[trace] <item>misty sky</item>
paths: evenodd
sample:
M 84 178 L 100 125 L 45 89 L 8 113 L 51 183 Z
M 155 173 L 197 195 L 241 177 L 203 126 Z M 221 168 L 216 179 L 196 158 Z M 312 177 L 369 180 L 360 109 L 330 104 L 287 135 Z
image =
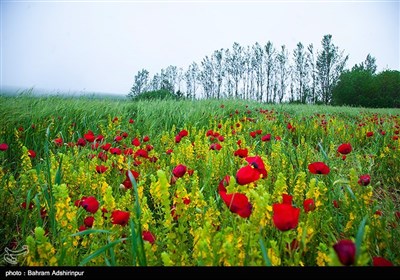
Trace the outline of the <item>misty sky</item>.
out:
M 145 67 L 151 76 L 170 65 L 181 67 L 185 70 L 193 62 L 200 63 L 204 56 L 211 55 L 214 50 L 231 48 L 234 42 L 247 46 L 258 42 L 264 46 L 269 39 L 277 49 L 285 43 L 292 60 L 292 52 L 298 42 L 306 46 L 312 42 L 316 51 L 321 49 L 320 42 L 324 35 L 331 34 L 333 43 L 350 56 L 346 68 L 363 61 L 369 53 L 376 59 L 379 72 L 385 69 L 400 70 L 400 16 L 399 1 L 247 1 L 133 1 L 11 1 L 1 0 L 1 87 L 12 86 L 60 91 L 76 91 L 118 93 L 127 94 L 130 90 L 137 72 Z

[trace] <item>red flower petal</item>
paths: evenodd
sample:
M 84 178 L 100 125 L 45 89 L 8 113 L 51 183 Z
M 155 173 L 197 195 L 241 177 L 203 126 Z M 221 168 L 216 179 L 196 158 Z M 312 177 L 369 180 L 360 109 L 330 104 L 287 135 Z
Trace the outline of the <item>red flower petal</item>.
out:
M 237 183 L 241 185 L 245 185 L 256 181 L 261 178 L 261 173 L 255 168 L 254 168 L 250 165 L 248 165 L 241 168 L 237 171 L 236 178 Z
M 356 251 L 356 247 L 354 242 L 350 240 L 345 239 L 339 241 L 335 244 L 333 245 L 333 249 L 334 249 L 339 259 L 339 260 L 343 265 L 348 266 L 354 264 Z
M 278 229 L 282 231 L 286 231 L 291 229 L 295 229 L 297 227 L 299 219 L 300 209 L 292 206 L 292 205 L 280 203 L 275 203 L 277 204 L 273 204 L 273 220 L 274 224 Z
M 309 171 L 314 174 L 321 174 L 326 175 L 330 173 L 330 169 L 325 163 L 321 162 L 314 162 L 308 165 L 308 167 Z
M 113 210 L 111 214 L 111 218 L 112 224 L 117 224 L 123 226 L 127 225 L 128 221 L 129 221 L 130 213 L 126 211 L 117 210 Z

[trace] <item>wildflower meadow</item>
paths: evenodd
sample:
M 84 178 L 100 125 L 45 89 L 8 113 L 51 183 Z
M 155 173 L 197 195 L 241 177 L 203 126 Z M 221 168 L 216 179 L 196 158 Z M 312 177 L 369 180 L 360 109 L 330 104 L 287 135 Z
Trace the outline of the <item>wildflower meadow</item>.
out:
M 400 265 L 400 208 L 399 204 L 400 170 L 400 113 L 398 109 L 374 109 L 286 104 L 273 105 L 241 100 L 178 100 L 130 101 L 123 99 L 97 98 L 35 97 L 22 95 L 11 97 L 1 96 L 0 166 L 1 260 L 2 265 L 37 266 L 384 266 Z

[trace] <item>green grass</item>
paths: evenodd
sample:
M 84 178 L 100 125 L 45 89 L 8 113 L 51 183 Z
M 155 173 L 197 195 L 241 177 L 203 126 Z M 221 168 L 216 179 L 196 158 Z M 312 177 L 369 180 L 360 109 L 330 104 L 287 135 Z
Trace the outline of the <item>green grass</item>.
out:
M 1 249 L 16 239 L 20 244 L 31 243 L 35 227 L 45 227 L 50 233 L 48 237 L 37 236 L 34 242 L 50 242 L 57 252 L 58 261 L 62 265 L 93 265 L 92 261 L 109 265 L 159 265 L 171 262 L 197 264 L 210 263 L 220 265 L 224 254 L 232 253 L 227 262 L 238 263 L 237 248 L 231 248 L 224 238 L 230 234 L 243 241 L 246 265 L 276 265 L 275 253 L 283 258 L 282 265 L 314 265 L 319 251 L 329 255 L 332 244 L 344 234 L 355 241 L 360 264 L 371 264 L 370 258 L 375 255 L 382 255 L 399 265 L 400 253 L 398 249 L 399 227 L 393 213 L 399 211 L 400 157 L 399 140 L 392 140 L 400 124 L 400 109 L 375 109 L 313 105 L 281 104 L 266 104 L 242 100 L 168 100 L 134 101 L 122 98 L 106 98 L 55 96 L 37 96 L 22 94 L 18 96 L 0 96 L 0 116 L 1 120 L 0 143 L 7 143 L 10 149 L 0 153 L 0 166 L 3 174 L 0 180 L 0 213 L 3 218 L 0 234 L 6 238 L 0 241 Z M 304 180 L 304 193 L 312 191 L 310 185 L 315 184 L 315 192 L 320 191 L 326 207 L 315 215 L 302 216 L 301 224 L 304 228 L 308 225 L 319 233 L 308 245 L 308 254 L 293 253 L 287 254 L 285 245 L 301 232 L 281 233 L 271 226 L 261 229 L 227 211 L 216 190 L 220 179 L 227 174 L 234 176 L 236 171 L 245 163 L 233 155 L 239 139 L 245 142 L 252 155 L 262 155 L 270 167 L 268 178 L 261 182 L 258 191 L 252 192 L 243 187 L 231 186 L 237 191 L 244 192 L 260 204 L 271 205 L 284 191 L 294 194 Z M 113 156 L 105 163 L 110 170 L 102 178 L 92 174 L 93 161 L 87 159 L 93 152 L 89 146 L 82 148 L 55 147 L 53 140 L 61 136 L 65 143 L 75 143 L 89 130 L 104 134 L 108 142 L 121 147 L 112 140 L 123 131 L 130 136 L 122 142 L 130 148 L 131 138 L 149 136 L 158 162 L 135 166 L 130 158 L 125 165 L 140 172 L 140 182 L 132 182 L 134 187 L 129 195 L 120 190 L 121 174 L 111 166 L 118 163 Z M 57 201 L 63 194 L 59 186 L 67 182 L 68 197 L 73 200 L 92 191 L 90 183 L 101 184 L 103 179 L 112 187 L 112 194 L 118 207 L 126 207 L 133 217 L 127 227 L 116 229 L 106 225 L 88 232 L 78 233 L 75 223 L 72 231 L 61 228 L 56 219 Z M 190 208 L 191 219 L 166 229 L 163 209 L 159 204 L 174 201 L 174 191 L 186 192 L 194 199 L 208 204 L 206 208 Z M 158 169 L 163 169 L 168 176 L 178 160 L 196 171 L 195 177 L 185 177 L 185 184 L 179 182 L 168 190 L 170 197 L 164 197 L 165 201 L 157 202 L 157 194 L 152 193 L 151 186 L 156 186 Z M 214 220 L 222 229 L 209 237 L 216 244 L 209 253 L 214 254 L 213 259 L 191 259 L 190 253 L 195 251 L 193 232 L 205 234 L 209 230 L 194 218 L 199 217 L 209 223 L 207 211 L 217 211 L 220 216 Z M 373 179 L 368 189 L 373 191 L 374 205 L 370 208 L 363 203 L 367 190 L 357 188 L 357 175 L 369 173 Z M 158 235 L 158 249 L 152 254 L 140 235 L 140 229 L 151 224 Z M 331 175 L 316 178 L 306 170 L 311 161 L 325 161 L 331 168 Z M 208 130 L 219 131 L 225 138 L 222 151 L 209 151 L 210 141 L 204 136 Z M 74 256 L 63 243 L 78 236 L 83 239 L 89 235 L 87 252 L 81 247 Z M 353 150 L 344 161 L 336 152 L 337 145 L 351 141 Z M 26 168 L 23 157 L 26 148 L 36 151 L 37 157 L 31 160 L 32 169 Z M 252 138 L 250 132 L 261 129 L 263 134 L 272 133 L 272 142 L 262 142 L 259 136 Z M 179 144 L 173 143 L 174 136 L 182 129 L 189 130 L 189 136 Z M 340 198 L 347 202 L 340 213 L 332 206 L 331 201 Z M 147 206 L 153 212 L 152 223 L 142 221 Z M 23 201 L 34 203 L 34 213 L 19 207 Z M 381 225 L 374 224 L 375 210 L 383 211 Z M 307 234 L 302 232 L 300 252 L 305 253 Z M 48 220 L 42 220 L 39 216 L 42 206 L 47 208 Z M 31 184 L 32 173 L 37 174 L 39 185 Z M 182 241 L 176 244 L 164 236 L 174 236 Z M 86 213 L 79 210 L 75 219 L 81 221 Z M 167 148 L 174 148 L 173 157 L 164 155 Z M 365 131 L 374 131 L 374 138 L 365 138 Z M 192 159 L 185 153 L 193 148 L 196 158 Z M 76 185 L 71 180 L 76 177 L 86 181 Z M 139 189 L 146 198 L 139 203 Z M 98 200 L 105 200 L 97 188 Z M 292 131 L 287 128 L 288 122 L 296 128 Z M 281 137 L 282 141 L 275 141 L 276 136 Z M 302 201 L 296 201 L 299 208 Z

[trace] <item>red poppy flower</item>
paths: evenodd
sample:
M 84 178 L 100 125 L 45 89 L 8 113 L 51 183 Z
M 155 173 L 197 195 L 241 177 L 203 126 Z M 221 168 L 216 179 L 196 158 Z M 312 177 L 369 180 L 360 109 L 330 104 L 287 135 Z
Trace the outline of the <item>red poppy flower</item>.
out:
M 94 221 L 94 217 L 93 216 L 89 216 L 85 218 L 84 221 L 85 226 L 91 228 L 93 225 Z
M 134 122 L 134 121 L 131 117 L 129 120 L 129 123 L 133 124 Z
M 119 142 L 123 140 L 123 137 L 119 135 L 117 135 L 114 139 L 114 141 L 118 143 Z
M 90 142 L 94 142 L 96 137 L 95 137 L 94 133 L 90 130 L 85 134 L 84 133 L 84 137 L 86 141 Z
M 99 146 L 100 144 L 96 142 L 96 143 L 91 144 L 91 148 L 92 150 L 96 150 Z
M 311 211 L 315 210 L 316 206 L 314 200 L 311 198 L 307 199 L 305 199 L 303 203 L 303 208 L 306 214 L 307 213 Z
M 222 146 L 218 143 L 212 143 L 210 146 L 210 150 L 218 150 L 218 151 L 222 149 Z
M 373 260 L 373 266 L 393 266 L 393 263 L 386 259 L 382 257 L 376 256 L 372 258 Z
M 267 176 L 267 171 L 266 171 L 264 163 L 260 156 L 256 156 L 252 157 L 247 157 L 245 160 L 259 172 L 263 175 L 263 178 L 266 178 Z
M 104 136 L 100 134 L 96 136 L 98 137 L 95 138 L 95 141 L 102 142 L 104 138 Z
M 180 143 L 182 137 L 180 135 L 176 135 L 175 138 L 175 143 Z
M 130 213 L 126 211 L 117 210 L 113 210 L 111 214 L 111 218 L 112 224 L 117 224 L 123 226 L 127 225 L 128 221 L 129 221 Z
M 339 260 L 343 265 L 348 266 L 354 264 L 355 259 L 356 249 L 355 243 L 352 240 L 344 239 L 337 242 L 337 243 L 333 245 L 333 248 L 337 255 L 339 259 Z
M 326 175 L 330 173 L 330 169 L 325 163 L 321 162 L 314 162 L 308 165 L 308 167 L 309 171 L 314 174 L 321 174 Z
M 22 202 L 24 203 L 21 203 L 21 208 L 26 209 L 27 209 L 27 208 L 31 210 L 32 209 L 34 208 L 34 204 L 31 202 L 30 201 L 28 208 L 26 202 Z
M 135 158 L 138 157 L 148 158 L 148 153 L 147 151 L 143 149 L 140 149 L 136 151 L 134 155 Z
M 371 131 L 370 131 L 366 133 L 366 137 L 371 137 L 375 134 Z
M 142 234 L 142 238 L 144 241 L 148 241 L 149 243 L 154 244 L 155 242 L 155 236 L 149 231 L 143 231 Z
M 282 195 L 282 204 L 285 204 L 292 205 L 293 197 L 294 196 L 284 193 Z
M 83 138 L 79 138 L 77 141 L 76 145 L 79 146 L 84 147 L 86 144 L 86 140 Z
M 143 137 L 143 142 L 148 142 L 150 140 L 149 135 L 148 137 L 147 135 Z
M 0 151 L 6 151 L 8 148 L 9 147 L 8 144 L 4 143 L 1 143 L 0 146 Z
M 228 186 L 230 182 L 230 177 L 231 176 L 227 175 L 219 182 L 218 189 L 218 191 L 221 192 L 227 192 L 226 186 Z
M 239 169 L 236 174 L 236 179 L 237 183 L 241 185 L 245 185 L 256 181 L 261 178 L 261 174 L 257 169 L 250 165 L 248 165 Z
M 57 138 L 53 140 L 57 147 L 58 146 L 62 146 L 63 144 L 63 140 L 60 136 L 59 138 Z
M 120 155 L 122 152 L 120 148 L 114 147 L 116 148 L 110 148 L 110 152 L 111 154 Z
M 172 149 L 168 149 L 166 152 L 167 155 L 169 155 L 174 151 Z
M 250 134 L 251 137 L 254 138 L 255 138 L 257 134 L 256 131 L 251 131 Z
M 106 143 L 102 145 L 101 148 L 102 149 L 105 151 L 107 151 L 111 148 L 111 144 L 110 143 Z
M 81 203 L 84 202 L 82 201 L 88 197 L 84 196 L 80 199 L 75 200 L 74 205 L 77 207 L 81 206 Z
M 295 229 L 297 227 L 299 219 L 300 209 L 292 206 L 292 205 L 281 203 L 276 203 L 274 204 L 273 205 L 273 220 L 274 224 L 278 229 L 282 231 L 286 231 L 291 229 Z
M 246 195 L 239 193 L 228 194 L 224 191 L 219 191 L 219 193 L 222 199 L 230 211 L 239 215 L 239 216 L 243 218 L 247 218 L 251 215 L 252 211 L 252 205 L 249 201 Z
M 362 186 L 366 186 L 370 184 L 370 175 L 366 174 L 365 174 L 363 175 L 362 175 L 359 177 L 358 184 Z
M 98 158 L 104 162 L 107 161 L 108 157 L 106 153 L 101 152 L 98 154 Z
M 270 141 L 271 137 L 271 134 L 267 134 L 263 136 L 262 135 L 261 139 L 263 142 L 268 141 Z
M 132 187 L 132 183 L 130 177 L 129 179 L 128 171 L 126 171 L 125 174 L 126 175 L 125 179 L 122 183 L 126 189 L 131 189 Z M 132 174 L 136 181 L 139 179 L 139 173 L 134 170 L 130 170 Z
M 174 168 L 172 172 L 175 177 L 179 178 L 183 176 L 186 172 L 187 171 L 187 167 L 185 165 L 181 164 L 178 165 Z
M 97 165 L 96 168 L 96 172 L 100 174 L 106 172 L 108 168 L 108 167 L 101 165 Z
M 234 152 L 234 156 L 237 156 L 241 158 L 244 158 L 248 156 L 248 149 L 244 148 L 240 148 Z
M 35 158 L 36 156 L 36 152 L 32 150 L 28 150 L 28 156 L 31 158 Z
M 125 148 L 123 152 L 124 154 L 125 155 L 132 155 L 133 153 L 133 152 L 132 148 L 126 148 L 126 150 Z
M 344 155 L 348 154 L 352 151 L 352 147 L 350 143 L 345 143 L 341 144 L 337 149 L 337 153 L 338 151 L 339 153 Z
M 149 162 L 150 162 L 154 163 L 157 162 L 158 158 L 155 156 L 150 157 L 148 158 Z
M 146 145 L 146 150 L 149 151 L 153 150 L 154 148 L 155 147 L 149 144 Z
M 80 204 L 85 210 L 91 213 L 95 213 L 98 209 L 99 207 L 99 203 L 95 197 L 91 196 L 90 196 L 86 198 L 82 198 Z
M 81 227 L 80 225 L 78 229 L 80 232 L 86 230 L 87 229 L 85 225 L 81 225 Z
M 188 136 L 188 131 L 184 129 L 179 132 L 179 136 L 183 137 Z
M 335 208 L 339 208 L 340 206 L 339 202 L 336 200 L 335 201 L 334 199 L 333 204 Z
M 139 139 L 137 137 L 133 139 L 131 143 L 133 143 L 131 144 L 137 147 L 140 146 L 141 143 Z

